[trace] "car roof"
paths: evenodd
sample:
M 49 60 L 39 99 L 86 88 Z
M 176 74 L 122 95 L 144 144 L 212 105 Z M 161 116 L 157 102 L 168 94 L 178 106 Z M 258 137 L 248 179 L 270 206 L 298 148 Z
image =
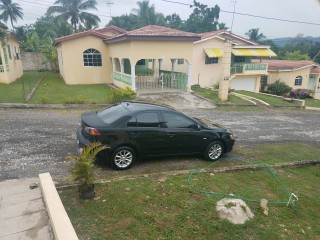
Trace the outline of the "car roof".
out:
M 177 111 L 177 110 L 168 106 L 154 103 L 146 102 L 131 101 L 127 101 L 125 102 L 121 102 L 121 105 L 127 109 L 131 112 L 141 111 L 148 110 L 164 110 L 173 111 Z

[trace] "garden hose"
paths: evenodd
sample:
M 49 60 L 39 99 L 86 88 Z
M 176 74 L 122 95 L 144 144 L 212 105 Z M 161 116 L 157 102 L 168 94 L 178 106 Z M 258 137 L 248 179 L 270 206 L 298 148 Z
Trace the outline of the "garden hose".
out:
M 281 201 L 276 201 L 268 202 L 268 204 L 273 205 L 285 205 L 289 206 L 294 210 L 296 210 L 295 205 L 295 203 L 298 203 L 299 201 L 298 197 L 294 194 L 290 192 L 286 186 L 283 183 L 276 175 L 272 168 L 264 163 L 260 162 L 252 162 L 238 158 L 233 158 L 227 157 L 229 158 L 223 158 L 219 161 L 224 160 L 233 160 L 245 162 L 258 165 L 267 169 L 276 180 L 283 188 L 286 192 L 288 196 L 288 201 L 285 202 Z M 261 203 L 261 200 L 252 199 L 243 197 L 236 195 L 210 191 L 203 190 L 199 188 L 192 184 L 192 177 L 194 174 L 207 169 L 213 165 L 218 161 L 214 161 L 216 162 L 213 162 L 209 165 L 205 167 L 194 169 L 191 172 L 188 177 L 188 185 L 190 185 L 193 189 L 202 194 L 207 195 L 213 195 L 226 197 L 235 198 L 241 199 L 248 202 Z

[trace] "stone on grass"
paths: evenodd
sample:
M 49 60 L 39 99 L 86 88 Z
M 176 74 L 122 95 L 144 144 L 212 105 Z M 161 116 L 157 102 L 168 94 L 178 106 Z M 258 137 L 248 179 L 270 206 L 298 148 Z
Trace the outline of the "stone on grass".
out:
M 248 220 L 252 219 L 254 216 L 250 209 L 244 201 L 240 199 L 228 198 L 224 198 L 217 202 L 217 206 L 216 208 L 219 214 L 220 218 L 227 220 L 232 223 L 235 224 L 243 224 Z

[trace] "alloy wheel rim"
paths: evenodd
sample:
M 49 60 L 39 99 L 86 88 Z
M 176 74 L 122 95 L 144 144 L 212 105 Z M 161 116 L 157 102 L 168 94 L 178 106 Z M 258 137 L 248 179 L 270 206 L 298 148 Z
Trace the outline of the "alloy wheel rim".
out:
M 222 152 L 222 148 L 220 144 L 215 144 L 211 146 L 208 153 L 210 159 L 214 160 L 219 158 L 221 156 Z
M 125 168 L 129 166 L 132 162 L 133 158 L 133 156 L 131 152 L 127 150 L 120 150 L 115 156 L 115 163 L 117 167 L 121 168 Z

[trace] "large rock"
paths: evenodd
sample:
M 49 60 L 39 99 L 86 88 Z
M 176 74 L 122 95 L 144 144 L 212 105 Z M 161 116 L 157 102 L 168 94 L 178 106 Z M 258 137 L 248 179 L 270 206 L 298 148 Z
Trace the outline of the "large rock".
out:
M 234 224 L 243 224 L 248 220 L 249 220 L 254 217 L 254 215 L 251 211 L 250 209 L 244 201 L 240 199 L 226 198 L 224 198 L 217 202 L 217 206 L 216 208 L 219 214 L 220 218 L 225 219 L 229 221 Z

